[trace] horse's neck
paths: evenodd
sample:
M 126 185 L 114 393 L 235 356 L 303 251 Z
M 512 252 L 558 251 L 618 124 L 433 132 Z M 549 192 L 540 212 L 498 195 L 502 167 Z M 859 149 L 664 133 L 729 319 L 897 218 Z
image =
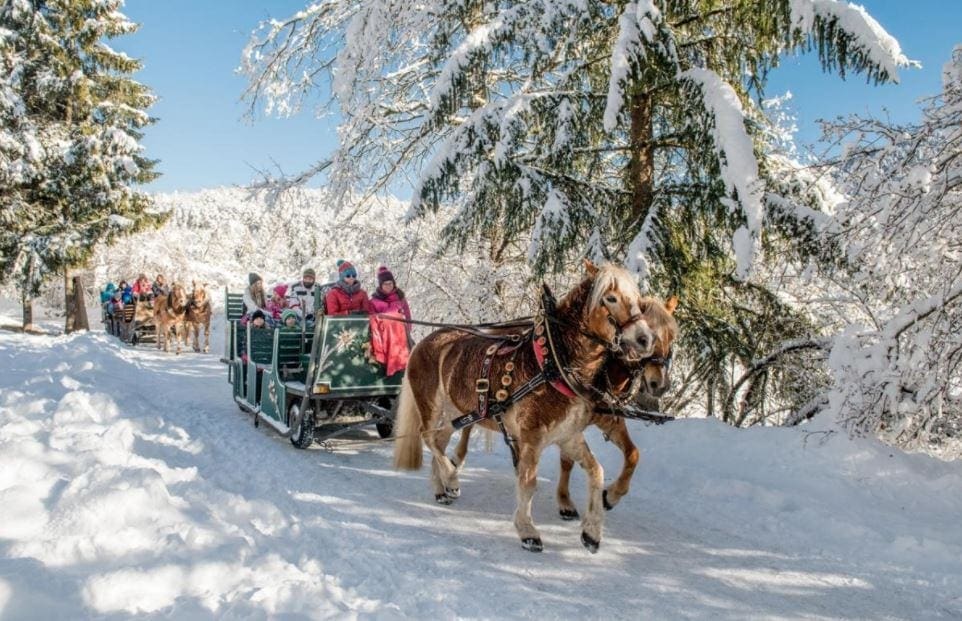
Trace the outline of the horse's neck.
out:
M 583 296 L 577 296 L 579 299 L 572 301 L 575 296 L 569 296 L 558 305 L 558 317 L 562 326 L 561 338 L 567 359 L 565 365 L 570 368 L 572 373 L 582 385 L 588 386 L 593 384 L 604 363 L 606 350 L 601 344 L 593 340 L 586 338 L 583 332 L 587 332 L 587 327 L 584 323 L 586 301 Z

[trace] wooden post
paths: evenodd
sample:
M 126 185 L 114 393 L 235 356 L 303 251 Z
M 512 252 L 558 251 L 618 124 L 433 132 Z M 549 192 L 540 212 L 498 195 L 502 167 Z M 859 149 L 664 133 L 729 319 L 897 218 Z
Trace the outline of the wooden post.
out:
M 68 334 L 78 330 L 89 330 L 89 323 L 86 311 L 82 282 L 80 276 L 70 276 L 70 269 L 65 269 L 64 273 L 65 291 L 65 333 Z
M 22 328 L 24 332 L 29 332 L 37 330 L 33 323 L 33 316 L 32 299 L 26 290 L 22 294 Z

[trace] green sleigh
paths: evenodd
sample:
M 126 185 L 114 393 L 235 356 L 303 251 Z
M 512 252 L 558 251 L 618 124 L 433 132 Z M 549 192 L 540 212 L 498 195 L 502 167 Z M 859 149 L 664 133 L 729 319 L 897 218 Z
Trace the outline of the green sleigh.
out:
M 313 330 L 257 328 L 240 325 L 243 303 L 241 294 L 225 292 L 227 321 L 226 350 L 222 362 L 226 363 L 234 400 L 241 409 L 254 415 L 256 424 L 262 421 L 272 426 L 299 448 L 308 448 L 315 440 L 324 441 L 361 426 L 374 424 L 380 436 L 384 439 L 392 434 L 396 400 L 401 388 L 403 370 L 388 377 L 383 366 L 371 361 L 369 355 L 370 332 L 368 316 L 320 316 Z

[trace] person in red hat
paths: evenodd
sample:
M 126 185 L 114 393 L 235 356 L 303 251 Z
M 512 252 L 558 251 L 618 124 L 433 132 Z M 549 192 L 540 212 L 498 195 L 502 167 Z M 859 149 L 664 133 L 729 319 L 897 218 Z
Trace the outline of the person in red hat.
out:
M 290 307 L 289 306 L 286 297 L 288 286 L 285 284 L 281 283 L 276 285 L 273 289 L 273 295 L 267 303 L 266 308 L 275 322 L 280 322 L 282 312 Z
M 399 312 L 409 321 L 411 317 L 411 312 L 404 293 L 396 284 L 394 276 L 388 268 L 382 265 L 377 269 L 377 277 L 378 287 L 372 296 L 370 302 L 372 313 L 384 313 Z
M 326 314 L 332 316 L 354 314 L 370 314 L 370 302 L 367 293 L 362 288 L 358 279 L 357 271 L 351 263 L 345 260 L 337 260 L 338 280 L 328 293 L 325 300 Z

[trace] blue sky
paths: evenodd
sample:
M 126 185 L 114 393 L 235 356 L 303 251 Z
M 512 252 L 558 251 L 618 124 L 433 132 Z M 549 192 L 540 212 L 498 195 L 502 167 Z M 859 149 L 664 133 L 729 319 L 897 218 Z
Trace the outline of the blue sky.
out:
M 243 119 L 247 108 L 239 101 L 247 82 L 235 72 L 243 47 L 259 21 L 271 17 L 285 17 L 304 7 L 307 0 L 127 0 L 125 14 L 142 25 L 140 32 L 113 41 L 113 46 L 141 59 L 145 66 L 136 78 L 151 87 L 160 99 L 150 112 L 161 120 L 147 130 L 144 142 L 148 156 L 160 159 L 161 177 L 147 188 L 156 191 L 190 190 L 227 185 L 243 185 L 255 177 L 255 170 L 278 166 L 286 172 L 295 172 L 328 154 L 334 141 L 334 125 L 330 119 L 315 119 L 308 112 L 289 119 L 269 119 L 259 115 L 253 124 Z M 908 57 L 922 62 L 923 69 L 902 71 L 900 85 L 870 86 L 857 74 L 842 80 L 836 75 L 823 73 L 814 54 L 789 58 L 770 76 L 768 95 L 791 91 L 799 125 L 799 141 L 810 142 L 818 136 L 816 119 L 856 113 L 882 114 L 885 108 L 895 121 L 909 121 L 918 118 L 917 99 L 939 92 L 941 68 L 956 43 L 962 43 L 962 0 L 864 0 L 863 5 L 901 45 Z

